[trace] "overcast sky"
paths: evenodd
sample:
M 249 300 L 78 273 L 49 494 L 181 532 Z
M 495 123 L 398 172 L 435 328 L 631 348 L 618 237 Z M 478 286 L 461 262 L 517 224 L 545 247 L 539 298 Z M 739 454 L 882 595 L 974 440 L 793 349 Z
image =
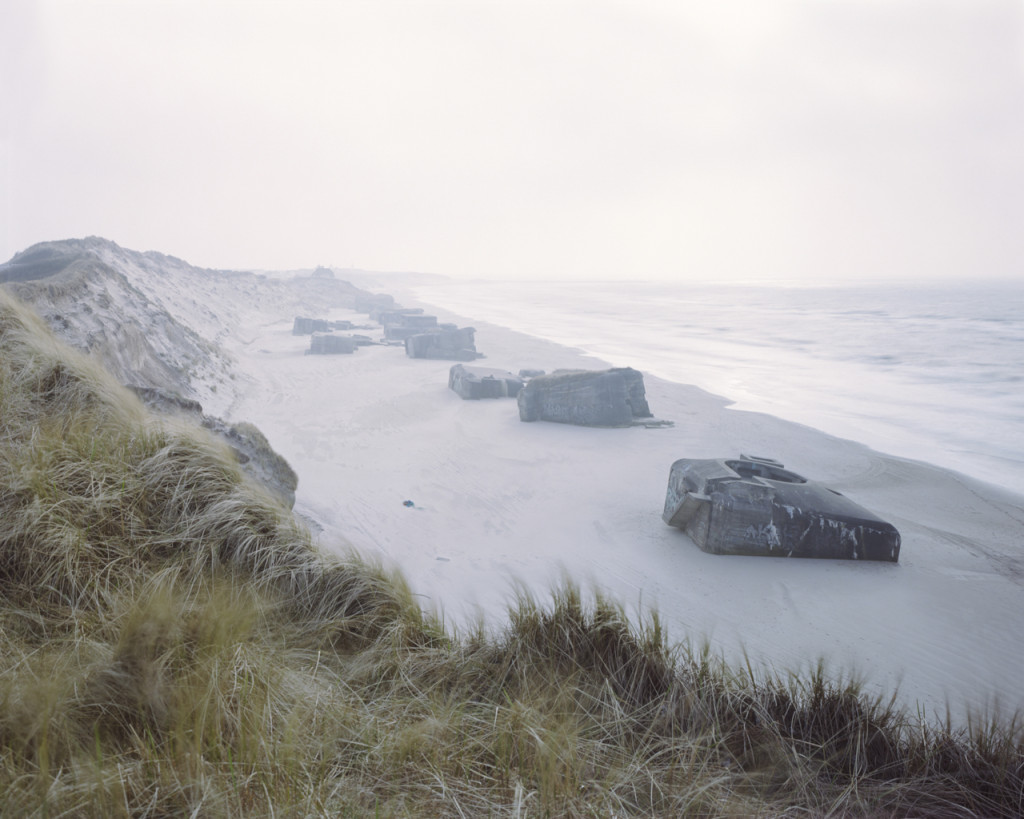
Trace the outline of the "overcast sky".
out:
M 285 269 L 326 265 L 487 277 L 785 281 L 1024 276 L 1024 2 L 1018 0 L 624 0 L 620 2 L 257 0 L 69 0 L 1 1 L 0 261 L 36 242 L 97 234 L 136 250 L 158 250 L 206 267 Z

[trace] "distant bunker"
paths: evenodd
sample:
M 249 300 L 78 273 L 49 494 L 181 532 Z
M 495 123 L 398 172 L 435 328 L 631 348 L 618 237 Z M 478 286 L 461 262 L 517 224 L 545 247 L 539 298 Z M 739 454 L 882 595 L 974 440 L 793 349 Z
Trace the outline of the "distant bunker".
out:
M 493 398 L 516 397 L 523 387 L 523 378 L 503 370 L 477 367 L 467 367 L 462 364 L 455 364 L 450 369 L 448 387 L 465 400 Z
M 471 361 L 483 356 L 476 351 L 474 340 L 475 328 L 462 328 L 440 327 L 424 332 L 420 331 L 405 338 L 405 349 L 408 357 L 422 359 L 436 359 L 462 361 Z
M 642 372 L 626 367 L 598 371 L 562 370 L 532 378 L 518 394 L 519 420 L 530 422 L 539 420 L 578 425 L 606 427 L 622 427 L 636 425 L 639 419 L 653 418 L 646 400 Z
M 864 560 L 898 562 L 901 538 L 895 527 L 832 489 L 787 470 L 775 460 L 742 455 L 736 460 L 678 460 L 671 466 L 663 515 L 665 523 L 683 530 L 705 552 L 719 554 Z
M 352 328 L 352 322 L 342 320 L 336 321 L 331 321 L 324 319 L 317 319 L 306 317 L 295 317 L 292 331 L 293 335 L 309 335 L 319 332 L 329 332 L 333 330 L 346 330 Z
M 423 315 L 425 311 L 421 308 L 403 308 L 396 306 L 392 303 L 389 307 L 370 310 L 369 314 L 371 319 L 383 325 L 395 324 L 396 325 L 402 324 L 405 317 L 410 316 Z
M 359 341 L 351 335 L 346 336 L 320 332 L 314 332 L 311 337 L 310 349 L 306 351 L 306 355 L 321 355 L 350 354 L 356 351 Z

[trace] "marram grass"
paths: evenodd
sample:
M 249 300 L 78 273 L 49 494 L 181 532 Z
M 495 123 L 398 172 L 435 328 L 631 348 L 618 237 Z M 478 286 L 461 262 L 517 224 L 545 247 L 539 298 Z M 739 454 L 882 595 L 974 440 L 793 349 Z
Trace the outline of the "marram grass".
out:
M 671 643 L 654 615 L 633 623 L 613 601 L 582 594 L 568 581 L 543 602 L 521 591 L 501 632 L 483 624 L 457 635 L 418 608 L 403 581 L 351 555 L 343 559 L 322 555 L 288 512 L 241 475 L 230 452 L 204 431 L 156 421 L 94 362 L 59 345 L 35 316 L 0 291 L 0 806 L 3 817 L 276 816 L 624 817 L 629 816 L 1017 816 L 1023 813 L 1024 758 L 1018 722 L 995 719 L 960 730 L 910 717 L 886 700 L 868 698 L 855 681 L 830 678 L 824 669 L 788 678 L 729 666 L 706 649 Z

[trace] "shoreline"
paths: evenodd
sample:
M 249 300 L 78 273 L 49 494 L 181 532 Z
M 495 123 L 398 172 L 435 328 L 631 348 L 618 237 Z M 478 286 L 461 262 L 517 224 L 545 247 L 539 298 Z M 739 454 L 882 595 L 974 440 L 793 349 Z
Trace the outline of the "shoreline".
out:
M 901 457 L 930 463 L 1024 495 L 1024 452 L 1018 431 L 1007 423 L 1019 401 L 1002 399 L 967 382 L 929 380 L 919 360 L 905 369 L 876 368 L 856 356 L 867 351 L 841 340 L 824 359 L 806 349 L 815 333 L 826 329 L 808 318 L 807 304 L 794 305 L 792 349 L 781 344 L 777 326 L 762 339 L 749 333 L 749 324 L 732 325 L 725 314 L 727 285 L 699 287 L 692 292 L 693 308 L 702 310 L 706 301 L 715 320 L 695 321 L 688 315 L 680 316 L 685 342 L 676 337 L 676 327 L 666 323 L 669 313 L 653 302 L 642 314 L 651 316 L 652 327 L 668 339 L 667 346 L 632 328 L 637 320 L 619 321 L 609 316 L 611 292 L 598 286 L 595 295 L 576 293 L 568 282 L 554 282 L 519 299 L 517 290 L 482 287 L 479 294 L 462 283 L 413 285 L 410 294 L 428 304 L 449 305 L 444 296 L 452 295 L 456 313 L 474 317 L 474 306 L 493 323 L 569 347 L 581 347 L 596 357 L 628 365 L 678 384 L 692 384 L 731 400 L 733 408 L 769 414 Z M 611 320 L 604 325 L 560 313 L 544 301 L 549 296 L 558 304 L 580 300 Z M 754 298 L 752 324 L 765 320 L 788 303 L 776 299 L 785 289 L 765 288 L 775 296 Z M 847 309 L 856 315 L 877 288 L 853 289 Z M 905 294 L 887 307 L 889 312 L 902 313 L 907 306 Z M 875 394 L 870 400 L 849 384 L 870 385 Z M 840 312 L 840 337 L 850 332 L 847 314 Z M 839 308 L 834 300 L 819 306 L 826 314 Z M 1000 324 L 981 319 L 969 323 L 999 328 Z M 667 290 L 664 297 L 674 304 L 679 291 Z M 991 354 L 982 348 L 971 347 L 977 357 Z M 643 290 L 639 300 L 648 303 L 653 294 Z M 889 325 L 873 327 L 879 333 L 892 331 Z M 997 380 L 1008 391 L 1013 385 Z M 996 374 L 1009 375 L 1005 367 Z
M 514 400 L 464 401 L 446 388 L 450 362 L 407 359 L 400 348 L 366 348 L 351 356 L 301 356 L 305 340 L 290 335 L 290 320 L 268 323 L 237 349 L 240 363 L 261 386 L 236 406 L 234 416 L 257 424 L 300 475 L 296 511 L 321 525 L 320 542 L 325 549 L 352 547 L 401 571 L 427 608 L 438 608 L 457 627 L 483 617 L 489 628 L 499 628 L 517 584 L 542 601 L 563 578 L 605 592 L 634 618 L 656 608 L 672 642 L 709 642 L 714 653 L 784 673 L 813 667 L 821 657 L 833 675 L 862 675 L 868 691 L 888 697 L 898 685 L 901 704 L 934 717 L 964 718 L 967 709 L 1022 708 L 1018 683 L 1024 671 L 1024 643 L 1012 626 L 1024 612 L 1024 498 L 938 467 L 876 453 L 862 445 L 763 414 L 731 409 L 727 400 L 702 390 L 644 375 L 648 400 L 655 416 L 676 422 L 668 429 L 598 429 L 519 421 Z M 679 457 L 731 457 L 742 451 L 755 451 L 842 492 L 898 526 L 904 541 L 899 565 L 707 555 L 659 518 L 669 466 Z M 425 306 L 443 320 L 476 327 L 481 366 L 503 368 L 603 367 L 603 361 L 538 338 L 466 318 L 392 290 L 406 306 Z M 331 318 L 351 317 L 351 311 L 332 311 Z

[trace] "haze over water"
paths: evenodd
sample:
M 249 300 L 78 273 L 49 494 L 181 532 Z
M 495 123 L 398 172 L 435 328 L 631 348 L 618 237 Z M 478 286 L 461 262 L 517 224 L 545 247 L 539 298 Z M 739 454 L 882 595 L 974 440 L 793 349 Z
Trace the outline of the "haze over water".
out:
M 537 282 L 449 281 L 417 288 L 416 297 L 474 319 L 501 325 L 583 350 L 619 366 L 630 366 L 673 382 L 693 384 L 734 401 L 734 408 L 765 412 L 869 445 L 876 450 L 944 466 L 1018 492 L 1024 492 L 1024 369 L 1024 286 L 1006 283 L 808 288 L 692 285 L 640 282 Z

